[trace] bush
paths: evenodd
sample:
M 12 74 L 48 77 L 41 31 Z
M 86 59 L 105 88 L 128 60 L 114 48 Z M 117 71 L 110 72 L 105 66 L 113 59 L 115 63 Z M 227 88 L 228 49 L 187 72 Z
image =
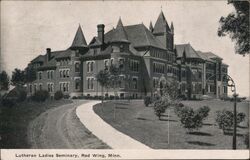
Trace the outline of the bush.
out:
M 201 118 L 202 116 L 202 120 L 203 120 L 208 117 L 210 109 L 208 106 L 204 106 L 202 107 L 197 110 L 198 114 L 200 114 Z
M 66 94 L 68 95 L 63 95 L 64 100 L 65 99 L 69 99 L 70 97 L 70 95 Z
M 197 130 L 202 127 L 202 122 L 203 118 L 201 114 L 200 114 L 197 109 L 197 111 L 195 111 L 190 107 L 185 106 L 181 108 L 179 112 L 180 112 L 179 115 L 181 123 L 182 124 L 184 128 L 188 129 L 190 131 L 195 130 L 193 129 Z
M 11 107 L 15 105 L 16 103 L 16 101 L 12 99 L 10 99 L 6 97 L 4 97 L 3 99 L 2 97 L 1 104 L 6 107 Z
M 244 142 L 246 146 L 247 149 L 249 149 L 249 131 L 248 133 L 244 135 Z
M 152 103 L 152 101 L 151 97 L 147 96 L 144 98 L 144 102 L 145 106 L 147 106 Z
M 159 100 L 155 102 L 154 105 L 154 111 L 159 120 L 161 119 L 161 116 L 164 112 L 165 114 L 166 107 L 162 101 Z
M 54 98 L 55 100 L 59 100 L 63 98 L 63 94 L 62 91 L 59 91 L 55 92 Z
M 176 105 L 175 106 L 174 111 L 177 116 L 180 117 L 181 115 L 180 116 L 181 112 L 181 109 L 185 106 L 181 103 L 180 103 Z
M 49 98 L 49 92 L 45 90 L 41 90 L 37 91 L 32 97 L 32 100 L 38 102 L 43 102 L 47 99 Z
M 110 100 L 113 100 L 115 97 L 112 95 L 110 95 Z
M 22 89 L 21 89 L 17 92 L 19 92 L 18 95 L 17 101 L 20 102 L 21 102 L 25 101 L 27 97 L 27 93 L 26 90 Z
M 245 113 L 241 113 L 243 112 L 237 114 L 237 122 L 238 124 L 244 121 L 246 116 Z
M 233 126 L 233 119 L 234 115 L 233 111 L 225 110 L 225 109 L 221 111 L 217 111 L 216 114 L 217 114 L 216 119 L 215 119 L 219 127 L 219 128 L 223 130 L 223 133 L 225 133 L 225 130 L 231 129 Z M 246 115 L 244 113 L 240 112 L 241 113 L 237 113 L 237 124 L 242 123 L 240 122 L 244 121 Z

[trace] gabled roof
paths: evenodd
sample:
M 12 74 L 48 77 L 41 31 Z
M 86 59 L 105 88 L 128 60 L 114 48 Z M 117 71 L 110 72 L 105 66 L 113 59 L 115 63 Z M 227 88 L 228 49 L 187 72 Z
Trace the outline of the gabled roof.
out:
M 202 57 L 199 56 L 199 55 L 193 48 L 190 44 L 180 44 L 175 46 L 177 57 L 178 58 L 183 57 L 183 53 L 187 54 L 186 55 L 187 60 L 188 58 L 197 59 L 201 59 L 202 61 Z
M 216 62 L 214 60 L 209 58 L 208 55 L 203 52 L 200 51 L 196 51 L 203 60 L 211 62 Z
M 222 58 L 211 52 L 202 52 L 207 55 L 206 56 L 212 59 L 218 59 L 222 60 Z
M 75 35 L 74 39 L 72 43 L 71 48 L 80 47 L 87 47 L 87 44 L 83 33 L 80 24 Z
M 128 38 L 128 41 L 133 44 L 134 48 L 135 47 L 152 46 L 158 48 L 166 50 L 164 49 L 166 49 L 162 43 L 157 39 L 155 37 L 145 26 L 144 24 L 138 24 L 136 25 L 124 26 L 124 28 Z M 105 43 L 106 43 L 110 42 L 114 33 L 115 29 L 113 29 L 111 30 L 105 34 Z
M 121 19 L 119 19 L 116 29 L 114 29 L 113 34 L 111 40 L 111 42 L 129 42 L 128 39 L 128 37 L 123 25 Z
M 45 56 L 44 55 L 40 55 L 38 56 L 31 61 L 31 63 L 40 62 L 44 62 L 45 58 Z
M 102 44 L 98 37 L 95 36 L 91 41 L 89 44 L 89 46 L 98 46 Z
M 73 52 L 74 54 L 74 51 L 70 49 L 66 49 L 68 50 L 56 51 L 55 51 L 51 53 L 55 55 L 55 59 L 65 58 L 70 57 Z
M 162 11 L 161 11 L 160 15 L 159 15 L 157 20 L 155 24 L 153 33 L 161 33 L 165 32 L 170 31 L 170 29 L 166 19 Z

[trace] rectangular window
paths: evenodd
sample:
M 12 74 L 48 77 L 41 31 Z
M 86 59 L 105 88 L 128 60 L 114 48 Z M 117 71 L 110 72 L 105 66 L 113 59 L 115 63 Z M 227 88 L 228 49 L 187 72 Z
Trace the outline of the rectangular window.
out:
M 161 63 L 154 62 L 153 65 L 153 72 L 156 73 L 160 73 L 164 74 L 165 70 L 165 64 Z
M 124 70 L 124 64 L 125 60 L 123 59 L 119 59 L 119 68 L 120 70 Z
M 77 63 L 75 63 L 75 72 L 80 72 L 80 65 L 77 61 Z
M 75 83 L 75 89 L 78 90 L 80 89 L 80 80 L 76 80 Z
M 32 93 L 32 85 L 30 83 L 29 88 L 29 92 Z
M 39 84 L 39 90 L 42 90 L 42 84 Z
M 132 78 L 133 85 L 133 89 L 137 89 L 138 87 L 138 82 L 137 78 Z
M 135 60 L 130 60 L 130 64 L 128 65 L 131 67 L 129 67 L 131 71 L 138 72 L 139 72 L 139 61 Z

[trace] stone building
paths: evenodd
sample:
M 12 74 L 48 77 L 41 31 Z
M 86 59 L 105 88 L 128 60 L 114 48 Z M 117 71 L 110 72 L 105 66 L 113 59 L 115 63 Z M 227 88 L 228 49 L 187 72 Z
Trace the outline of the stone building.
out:
M 71 46 L 65 50 L 61 51 L 52 51 L 49 47 L 44 54 L 38 56 L 30 62 L 28 66 L 35 69 L 37 73 L 37 79 L 27 84 L 29 93 L 31 95 L 38 90 L 48 90 L 52 97 L 56 91 L 61 90 L 65 95 L 76 96 L 101 96 L 101 87 L 96 80 L 97 73 L 113 64 L 117 64 L 121 71 L 121 75 L 122 80 L 119 85 L 118 92 L 119 97 L 124 98 L 129 96 L 133 98 L 141 98 L 145 96 L 153 96 L 157 90 L 161 79 L 169 81 L 176 80 L 179 84 L 179 91 L 180 95 L 190 98 L 199 98 L 205 93 L 217 98 L 227 95 L 227 85 L 221 73 L 227 73 L 227 66 L 223 63 L 221 58 L 210 52 L 205 52 L 197 51 L 189 44 L 174 44 L 174 26 L 172 22 L 169 28 L 169 25 L 162 11 L 153 27 L 152 22 L 148 28 L 143 24 L 124 26 L 120 18 L 116 27 L 105 33 L 105 25 L 101 24 L 97 25 L 97 35 L 87 44 L 82 30 L 80 26 L 78 28 Z M 113 89 L 104 89 L 105 96 L 115 95 Z M 209 78 L 210 75 L 216 75 L 212 78 Z

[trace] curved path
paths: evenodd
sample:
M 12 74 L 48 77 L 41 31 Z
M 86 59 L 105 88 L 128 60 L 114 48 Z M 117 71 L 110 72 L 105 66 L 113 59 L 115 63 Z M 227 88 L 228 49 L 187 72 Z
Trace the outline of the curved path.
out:
M 81 105 L 76 109 L 76 113 L 80 120 L 91 132 L 105 143 L 107 144 L 114 149 L 150 149 L 149 147 L 122 133 L 115 129 L 96 114 L 93 110 L 93 106 L 98 103 L 100 103 L 100 101 L 91 101 L 89 102 Z
M 106 149 L 110 147 L 105 144 L 97 138 L 81 123 L 76 115 L 76 109 L 82 102 L 83 106 L 87 101 L 74 101 L 74 103 L 61 106 L 51 109 L 43 113 L 30 123 L 28 131 L 28 138 L 31 148 L 48 149 L 54 148 L 55 149 Z

